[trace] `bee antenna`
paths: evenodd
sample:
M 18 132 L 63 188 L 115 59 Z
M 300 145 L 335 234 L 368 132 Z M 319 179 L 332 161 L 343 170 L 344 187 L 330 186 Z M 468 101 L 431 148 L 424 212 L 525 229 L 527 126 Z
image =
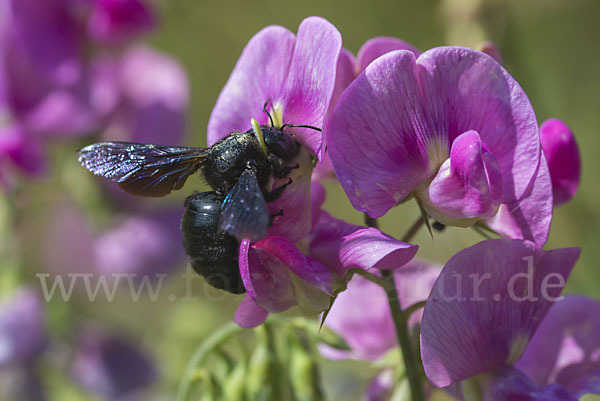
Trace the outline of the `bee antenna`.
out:
M 271 115 L 267 109 L 267 107 L 271 100 L 270 101 L 270 97 L 265 103 L 263 106 L 263 113 L 264 111 L 267 115 L 270 121 L 271 127 L 274 127 L 274 123 L 273 119 Z
M 314 130 L 321 132 L 322 130 L 323 129 L 314 126 L 308 125 L 303 125 L 289 124 L 285 124 L 279 129 L 283 130 L 286 127 L 293 127 L 306 128 Z

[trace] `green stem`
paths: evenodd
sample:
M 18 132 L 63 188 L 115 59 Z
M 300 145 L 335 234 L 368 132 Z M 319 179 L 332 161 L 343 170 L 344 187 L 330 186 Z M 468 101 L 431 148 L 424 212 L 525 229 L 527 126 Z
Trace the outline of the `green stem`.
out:
M 194 353 L 187 367 L 179 386 L 176 398 L 176 401 L 188 401 L 191 394 L 194 388 L 195 380 L 193 380 L 193 375 L 197 368 L 201 365 L 214 349 L 218 347 L 227 341 L 235 334 L 242 330 L 240 326 L 232 322 L 230 322 L 216 332 L 205 341 L 202 344 Z
M 412 401 L 425 401 L 423 389 L 421 383 L 421 364 L 414 352 L 411 343 L 409 333 L 408 320 L 409 314 L 402 310 L 399 300 L 393 271 L 389 270 L 382 270 L 382 276 L 387 284 L 384 288 L 387 292 L 388 300 L 397 337 L 398 343 L 401 349 L 406 369 L 406 377 L 409 383 Z M 425 223 L 424 217 L 420 217 L 410 228 L 400 241 L 409 242 Z M 365 218 L 366 223 L 372 227 L 377 227 L 377 221 L 370 218 Z

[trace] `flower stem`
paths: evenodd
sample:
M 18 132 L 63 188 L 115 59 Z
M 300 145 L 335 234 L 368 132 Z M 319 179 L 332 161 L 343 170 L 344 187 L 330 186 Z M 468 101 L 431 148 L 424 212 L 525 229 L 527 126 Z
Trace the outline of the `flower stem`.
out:
M 423 389 L 421 383 L 421 363 L 415 354 L 411 344 L 409 333 L 408 320 L 409 314 L 402 310 L 399 300 L 395 281 L 393 271 L 389 270 L 381 270 L 382 276 L 387 284 L 385 287 L 388 296 L 388 300 L 394 324 L 398 342 L 401 349 L 406 369 L 406 377 L 409 383 L 412 401 L 425 401 Z M 420 217 L 410 228 L 400 241 L 409 242 L 425 223 L 424 217 Z M 366 216 L 364 221 L 371 227 L 378 227 L 377 220 Z

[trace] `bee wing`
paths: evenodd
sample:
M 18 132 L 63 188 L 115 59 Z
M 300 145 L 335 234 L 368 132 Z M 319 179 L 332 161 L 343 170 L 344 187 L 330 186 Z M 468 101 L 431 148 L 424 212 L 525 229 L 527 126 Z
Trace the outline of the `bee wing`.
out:
M 78 153 L 78 159 L 81 164 L 95 175 L 104 177 L 118 183 L 123 190 L 135 195 L 150 197 L 159 197 L 164 196 L 175 190 L 182 188 L 187 178 L 201 167 L 207 155 L 207 150 L 203 148 L 166 146 L 160 145 L 119 142 L 101 142 L 84 147 Z
M 219 222 L 220 229 L 235 237 L 240 241 L 244 238 L 248 238 L 252 241 L 256 241 L 265 237 L 268 228 L 270 224 L 270 217 L 268 208 L 257 179 L 255 170 L 251 169 L 246 169 L 241 175 L 234 186 L 226 197 L 221 206 L 221 214 Z

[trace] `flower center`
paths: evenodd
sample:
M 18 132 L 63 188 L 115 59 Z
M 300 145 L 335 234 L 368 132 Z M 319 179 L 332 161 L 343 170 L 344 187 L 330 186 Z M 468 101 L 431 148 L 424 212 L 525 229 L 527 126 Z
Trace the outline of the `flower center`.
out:
M 273 126 L 276 127 L 281 127 L 283 124 L 283 107 L 282 102 L 278 101 L 276 102 L 271 104 L 271 108 L 269 111 L 269 113 L 273 122 Z

